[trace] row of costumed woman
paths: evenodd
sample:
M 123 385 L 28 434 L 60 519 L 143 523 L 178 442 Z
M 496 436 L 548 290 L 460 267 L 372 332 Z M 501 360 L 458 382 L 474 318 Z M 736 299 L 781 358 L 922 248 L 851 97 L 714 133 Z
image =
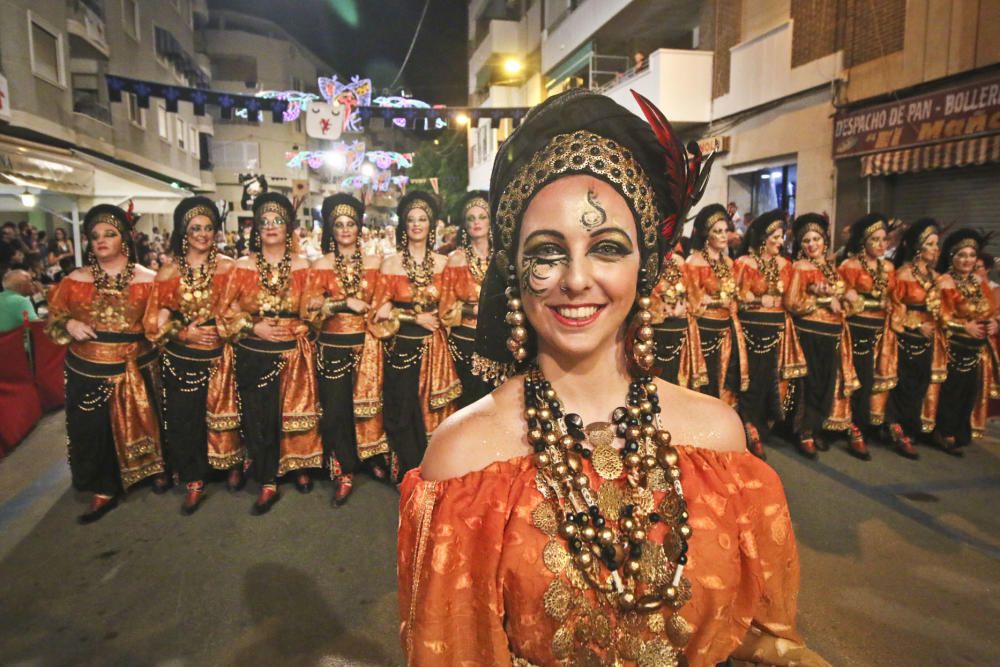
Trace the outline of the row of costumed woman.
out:
M 212 200 L 198 196 L 183 201 L 175 211 L 174 261 L 156 274 L 136 264 L 128 214 L 116 206 L 96 206 L 85 217 L 89 264 L 60 283 L 50 297 L 50 335 L 70 346 L 66 361 L 67 423 L 74 487 L 94 495 L 82 523 L 96 521 L 115 506 L 124 490 L 151 476 L 158 492 L 169 489 L 174 474 L 188 487 L 182 510 L 193 514 L 205 498 L 205 481 L 213 470 L 228 471 L 228 488 L 239 489 L 247 473 L 261 485 L 252 512 L 263 515 L 280 499 L 276 480 L 290 474 L 301 492 L 312 490 L 311 469 L 323 468 L 334 482 L 334 501 L 342 504 L 352 491 L 353 475 L 364 468 L 393 483 L 419 464 L 431 432 L 453 411 L 489 393 L 498 378 L 476 362 L 475 339 L 479 292 L 493 250 L 486 192 L 471 192 L 463 202 L 459 248 L 446 257 L 432 251 L 438 210 L 434 196 L 413 190 L 398 204 L 397 253 L 385 259 L 362 255 L 359 239 L 365 207 L 355 198 L 341 193 L 323 201 L 323 256 L 311 264 L 297 254 L 293 205 L 281 194 L 269 193 L 255 200 L 250 257 L 235 261 L 216 253 L 213 240 L 220 221 Z M 828 221 L 815 213 L 798 217 L 791 226 L 793 259 L 783 257 L 788 224 L 782 211 L 764 213 L 748 227 L 742 257 L 728 258 L 728 213 L 718 204 L 697 213 L 687 259 L 673 254 L 653 292 L 648 325 L 639 333 L 659 375 L 670 382 L 721 397 L 741 413 L 750 450 L 764 459 L 763 441 L 774 424 L 787 424 L 801 453 L 812 458 L 827 446 L 822 431 L 847 432 L 849 453 L 868 460 L 866 436 L 884 439 L 906 458 L 918 457 L 912 442 L 923 434 L 954 455 L 985 427 L 987 399 L 997 393 L 996 306 L 990 289 L 973 270 L 985 237 L 967 228 L 949 234 L 939 252 L 940 229 L 933 220 L 921 220 L 904 231 L 891 263 L 884 256 L 889 225 L 885 216 L 871 214 L 853 224 L 845 258 L 837 267 L 832 257 Z M 517 322 L 509 344 L 519 348 Z M 941 391 L 950 399 L 939 409 Z

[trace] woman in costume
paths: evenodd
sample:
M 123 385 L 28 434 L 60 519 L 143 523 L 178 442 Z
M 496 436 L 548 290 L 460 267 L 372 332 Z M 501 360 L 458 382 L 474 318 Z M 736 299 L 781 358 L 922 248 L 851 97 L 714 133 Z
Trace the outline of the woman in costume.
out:
M 643 99 L 640 105 L 656 125 L 656 131 L 607 97 L 576 89 L 543 101 L 501 147 L 491 181 L 493 233 L 497 246 L 480 298 L 476 352 L 511 378 L 493 393 L 455 415 L 438 429 L 420 469 L 407 475 L 402 490 L 398 559 L 401 636 L 410 665 L 516 665 L 599 664 L 714 665 L 732 655 L 777 664 L 825 665 L 801 644 L 794 625 L 798 564 L 785 497 L 775 472 L 745 450 L 739 416 L 718 400 L 653 378 L 651 292 L 688 206 L 688 193 L 701 194 L 700 155 L 688 156 L 661 114 Z
M 692 250 L 686 261 L 689 284 L 688 296 L 689 311 L 697 320 L 702 353 L 707 367 L 707 383 L 701 387 L 701 391 L 720 398 L 732 406 L 736 405 L 738 392 L 746 390 L 748 383 L 745 341 L 737 314 L 737 289 L 733 260 L 728 257 L 728 229 L 730 222 L 726 209 L 722 205 L 712 204 L 701 209 L 695 219 L 691 241 Z
M 70 467 L 74 489 L 94 494 L 88 510 L 77 519 L 82 524 L 95 522 L 116 506 L 120 496 L 137 482 L 155 475 L 155 491 L 164 492 L 169 486 L 162 455 L 157 409 L 156 369 L 157 351 L 143 336 L 143 319 L 156 274 L 136 263 L 130 215 L 117 206 L 99 205 L 89 209 L 82 228 L 88 241 L 88 267 L 76 269 L 55 287 L 49 297 L 48 333 L 57 343 L 70 345 L 65 360 L 66 417 Z
M 414 190 L 402 198 L 398 206 L 397 253 L 383 260 L 373 306 L 378 310 L 375 322 L 398 322 L 398 330 L 386 343 L 383 389 L 383 404 L 389 408 L 383 413 L 384 429 L 395 460 L 393 479 L 398 481 L 403 473 L 419 465 L 430 436 L 439 424 L 454 411 L 454 402 L 462 392 L 439 314 L 440 299 L 443 293 L 447 258 L 433 251 L 437 204 L 435 198 L 426 192 Z
M 688 304 L 687 297 L 689 289 L 686 265 L 683 258 L 674 251 L 664 261 L 661 277 L 651 294 L 655 351 L 655 368 L 662 379 L 682 387 L 698 389 L 708 382 L 707 369 L 702 351 L 696 318 L 688 317 Z
M 223 334 L 235 340 L 235 368 L 241 415 L 241 428 L 247 450 L 248 468 L 261 487 L 252 511 L 258 515 L 266 513 L 280 498 L 276 479 L 291 472 L 296 474 L 296 488 L 305 494 L 313 488 L 308 469 L 322 467 L 323 450 L 318 431 L 319 411 L 317 395 L 313 337 L 302 317 L 302 298 L 309 276 L 308 261 L 298 256 L 294 233 L 295 215 L 293 206 L 282 194 L 268 192 L 256 198 L 253 205 L 254 220 L 249 244 L 250 256 L 238 260 L 230 275 L 224 298 Z
M 886 422 L 892 441 L 906 443 L 898 452 L 908 458 L 915 459 L 919 456 L 912 446 L 913 439 L 933 431 L 941 385 L 947 374 L 947 347 L 945 335 L 939 326 L 941 301 L 937 283 L 939 276 L 934 268 L 938 260 L 940 229 L 934 219 L 921 219 L 909 226 L 902 235 L 894 257 L 896 268 L 895 287 L 892 292 L 892 327 L 898 342 L 898 384 L 891 390 L 886 410 Z
M 850 396 L 858 384 L 853 365 L 850 331 L 844 325 L 844 312 L 847 307 L 844 282 L 829 256 L 830 240 L 827 219 L 818 214 L 808 213 L 797 217 L 793 225 L 793 254 L 797 259 L 794 264 L 790 283 L 784 295 L 784 307 L 794 318 L 795 330 L 806 361 L 807 375 L 795 383 L 795 409 L 792 422 L 798 449 L 806 457 L 815 458 L 817 449 L 825 451 L 829 446 L 820 437 L 820 430 L 849 431 L 849 453 L 867 461 L 869 454 L 863 438 L 851 422 Z
M 784 418 L 788 381 L 806 375 L 805 360 L 792 323 L 783 305 L 784 290 L 791 283 L 792 263 L 781 256 L 785 241 L 786 213 L 780 210 L 773 210 L 762 214 L 753 220 L 745 234 L 745 253 L 735 263 L 739 301 L 739 320 L 746 341 L 749 385 L 739 396 L 738 410 L 743 420 L 750 451 L 761 458 L 766 458 L 762 438 L 766 438 L 771 424 Z
M 338 194 L 324 199 L 322 209 L 323 222 L 322 247 L 326 254 L 314 263 L 307 297 L 320 325 L 317 358 L 319 377 L 319 397 L 324 412 L 320 424 L 324 449 L 325 467 L 335 484 L 334 503 L 339 506 L 346 502 L 353 488 L 353 477 L 362 465 L 355 428 L 354 386 L 358 382 L 373 382 L 377 388 L 379 377 L 359 377 L 359 366 L 366 341 L 366 319 L 377 281 L 381 259 L 377 255 L 362 256 L 360 236 L 365 206 L 350 194 Z
M 232 347 L 220 339 L 217 320 L 233 260 L 218 254 L 214 237 L 220 223 L 218 210 L 210 198 L 188 197 L 175 208 L 173 232 L 170 239 L 173 262 L 160 267 L 147 307 L 145 325 L 147 337 L 162 348 L 161 364 L 163 389 L 162 427 L 170 466 L 187 488 L 182 510 L 185 515 L 194 514 L 205 497 L 204 484 L 210 470 L 229 470 L 228 486 L 232 491 L 241 487 L 244 452 L 238 435 L 239 415 L 236 400 Z
M 937 281 L 941 302 L 941 318 L 948 337 L 948 354 L 947 377 L 940 390 L 947 400 L 938 405 L 934 442 L 947 453 L 961 456 L 959 448 L 970 444 L 973 438 L 983 437 L 990 398 L 1000 397 L 1000 380 L 998 376 L 996 340 L 998 308 L 989 286 L 975 271 L 976 260 L 989 238 L 971 229 L 958 229 L 945 239 L 938 263 L 938 270 L 941 274 Z
M 884 422 L 886 401 L 897 380 L 897 348 L 896 337 L 890 321 L 891 307 L 890 296 L 895 287 L 895 268 L 891 261 L 881 258 L 885 253 L 889 227 L 887 219 L 879 213 L 871 213 L 852 224 L 846 248 L 847 257 L 837 268 L 845 284 L 845 297 L 849 305 L 847 319 L 852 341 L 853 364 L 861 386 L 851 395 L 852 423 L 852 438 L 875 435 Z M 887 434 L 891 439 L 894 447 L 902 456 L 913 457 L 913 446 L 892 429 Z
M 462 387 L 462 393 L 456 403 L 458 408 L 469 405 L 490 392 L 494 386 L 474 371 L 474 346 L 479 294 L 492 251 L 488 197 L 486 191 L 472 191 L 467 194 L 462 203 L 461 224 L 458 229 L 458 248 L 449 255 L 446 273 L 445 290 L 440 309 L 445 315 L 445 325 L 451 327 L 448 341 Z

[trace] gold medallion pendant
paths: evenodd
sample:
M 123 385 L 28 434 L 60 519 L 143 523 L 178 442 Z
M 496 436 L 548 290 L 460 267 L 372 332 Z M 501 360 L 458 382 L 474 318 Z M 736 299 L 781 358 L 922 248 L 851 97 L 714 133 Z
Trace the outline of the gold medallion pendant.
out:
M 623 464 L 620 453 L 613 447 L 614 433 L 612 425 L 606 422 L 595 422 L 585 427 L 584 431 L 593 449 L 592 462 L 595 470 L 603 480 L 617 480 L 623 472 Z

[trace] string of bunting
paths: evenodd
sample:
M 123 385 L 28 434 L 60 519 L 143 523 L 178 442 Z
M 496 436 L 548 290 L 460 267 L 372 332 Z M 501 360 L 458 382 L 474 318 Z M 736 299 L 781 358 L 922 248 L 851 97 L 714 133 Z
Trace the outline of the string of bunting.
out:
M 110 75 L 106 76 L 110 102 L 121 102 L 123 93 L 134 94 L 139 108 L 148 109 L 150 98 L 163 99 L 167 112 L 177 112 L 179 101 L 191 102 L 196 116 L 205 115 L 207 104 L 219 107 L 222 119 L 231 119 L 236 110 L 245 109 L 249 113 L 270 112 L 272 121 L 276 123 L 284 122 L 283 115 L 289 104 L 286 99 L 269 98 L 166 84 Z M 477 126 L 480 120 L 488 120 L 494 129 L 505 118 L 510 118 L 514 127 L 518 127 L 528 111 L 527 107 L 483 108 L 453 107 L 409 108 L 366 106 L 360 106 L 356 108 L 361 119 L 382 118 L 388 123 L 396 119 L 404 119 L 408 128 L 418 129 L 424 126 L 433 129 L 437 120 L 443 120 L 453 127 L 461 125 L 459 119 L 464 116 L 472 126 Z

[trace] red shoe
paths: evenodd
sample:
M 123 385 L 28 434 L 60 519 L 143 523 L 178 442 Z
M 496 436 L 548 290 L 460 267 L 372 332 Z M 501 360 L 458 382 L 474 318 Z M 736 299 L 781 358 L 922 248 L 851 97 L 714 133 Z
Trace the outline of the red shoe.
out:
M 268 484 L 261 487 L 256 501 L 252 508 L 252 513 L 258 516 L 268 513 L 271 509 L 280 499 L 280 494 L 277 489 L 276 485 Z
M 226 487 L 231 492 L 238 492 L 244 488 L 246 481 L 242 468 L 238 466 L 231 469 L 228 473 Z
M 181 510 L 183 515 L 190 516 L 198 510 L 205 497 L 204 486 L 204 482 L 192 482 L 187 484 L 187 492 Z
M 312 477 L 307 472 L 302 472 L 297 475 L 295 483 L 297 490 L 301 493 L 306 494 L 312 491 L 313 487 Z
M 336 483 L 337 485 L 333 500 L 334 505 L 338 507 L 342 505 L 346 502 L 352 491 L 353 487 L 353 475 L 342 475 L 337 478 Z
M 88 511 L 77 518 L 77 522 L 82 525 L 86 525 L 97 521 L 117 506 L 118 502 L 118 497 L 95 494 L 91 501 Z
M 762 460 L 766 460 L 766 454 L 757 429 L 753 424 L 747 422 L 744 426 L 749 451 Z
M 799 451 L 805 457 L 813 460 L 817 458 L 817 448 L 815 438 L 810 434 L 806 434 L 799 437 L 796 444 Z
M 913 460 L 919 459 L 919 454 L 915 449 L 910 439 L 903 430 L 899 423 L 888 424 L 887 431 L 889 438 L 897 452 L 905 458 Z
M 153 486 L 153 492 L 158 495 L 162 495 L 171 489 L 174 485 L 174 481 L 172 477 L 165 473 L 160 473 L 154 477 Z
M 852 424 L 849 431 L 849 441 L 848 452 L 853 456 L 862 460 L 867 461 L 872 458 L 866 444 L 864 437 L 860 429 L 856 426 Z

